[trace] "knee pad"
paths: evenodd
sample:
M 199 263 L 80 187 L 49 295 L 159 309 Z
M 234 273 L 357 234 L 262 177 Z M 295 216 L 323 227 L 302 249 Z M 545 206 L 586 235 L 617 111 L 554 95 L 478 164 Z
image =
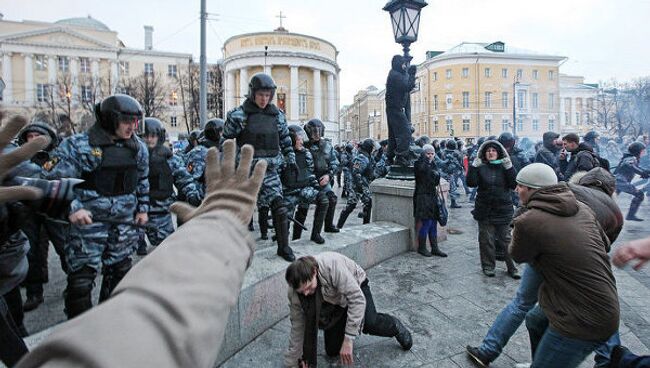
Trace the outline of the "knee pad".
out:
M 282 197 L 277 197 L 279 198 L 274 199 L 270 205 L 270 207 L 271 211 L 275 213 L 277 211 L 281 208 L 287 207 L 286 206 L 284 200 Z
M 67 298 L 76 298 L 85 296 L 90 294 L 94 286 L 94 281 L 97 274 L 96 270 L 87 266 L 85 266 L 79 270 L 70 273 L 67 277 L 67 285 L 65 293 Z
M 130 257 L 128 257 L 112 265 L 106 267 L 103 272 L 105 277 L 110 276 L 120 279 L 131 269 L 132 265 L 132 261 Z

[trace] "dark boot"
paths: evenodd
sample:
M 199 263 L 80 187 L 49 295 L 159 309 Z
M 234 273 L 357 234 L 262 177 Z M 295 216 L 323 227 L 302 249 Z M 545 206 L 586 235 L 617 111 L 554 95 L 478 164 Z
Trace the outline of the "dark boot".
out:
M 638 210 L 643 199 L 639 200 L 635 197 L 631 202 L 628 213 L 625 219 L 629 221 L 643 221 L 643 219 L 636 217 L 636 214 Z
M 318 244 L 324 244 L 325 241 L 320 234 L 324 224 L 327 212 L 329 208 L 329 203 L 326 198 L 325 200 L 318 203 L 315 211 L 314 218 L 314 222 L 312 227 L 312 231 L 310 240 Z
M 289 227 L 286 209 L 282 207 L 273 211 L 273 222 L 275 230 L 276 235 L 277 247 L 277 255 L 281 257 L 285 260 L 292 263 L 295 259 L 293 252 L 289 245 Z
M 402 323 L 399 319 L 395 318 L 397 328 L 398 332 L 395 337 L 399 343 L 403 350 L 410 350 L 413 344 L 413 341 L 411 333 L 408 330 Z
M 70 273 L 67 277 L 67 286 L 64 293 L 64 311 L 68 319 L 71 319 L 92 308 L 91 292 L 94 286 L 94 280 L 96 276 L 96 271 L 89 267 L 84 267 L 81 269 Z
M 356 204 L 352 205 L 349 204 L 340 214 L 339 219 L 337 224 L 337 228 L 341 229 L 344 225 L 347 219 L 356 206 Z
M 260 229 L 261 239 L 263 240 L 267 240 L 268 238 L 268 216 L 269 208 L 267 207 L 261 207 L 259 208 L 258 209 L 258 221 Z
M 482 353 L 481 352 L 479 348 L 470 346 L 469 345 L 466 347 L 466 351 L 468 355 L 471 359 L 473 363 L 474 363 L 480 367 L 486 368 L 490 365 L 491 360 Z
M 429 241 L 431 245 L 431 251 L 432 255 L 440 257 L 447 257 L 448 255 L 440 250 L 438 244 L 437 239 L 437 235 L 434 235 L 430 234 L 429 237 Z M 438 225 L 434 223 L 433 227 Z
M 370 222 L 371 216 L 372 202 L 370 201 L 363 209 L 363 224 L 367 224 Z
M 427 249 L 426 242 L 426 237 L 418 236 L 418 247 L 417 252 L 422 255 L 426 257 L 432 257 L 432 253 Z
M 308 208 L 301 208 L 299 207 L 295 215 L 295 220 L 299 222 L 304 225 L 308 212 Z M 293 226 L 293 233 L 292 240 L 297 240 L 301 238 L 302 231 L 301 227 L 294 223 Z
M 462 206 L 458 205 L 455 199 L 454 200 L 452 197 L 451 202 L 450 208 L 462 208 Z
M 131 267 L 131 258 L 127 258 L 115 264 L 109 266 L 105 266 L 103 270 L 102 281 L 99 298 L 99 303 L 109 298 L 112 292 L 119 283 L 130 269 Z
M 32 285 L 31 284 L 26 286 L 26 299 L 23 305 L 23 310 L 26 312 L 36 309 L 38 306 L 44 302 L 43 291 L 42 284 L 38 284 Z
M 327 210 L 324 221 L 324 231 L 328 233 L 338 233 L 340 230 L 333 224 L 335 213 L 337 202 L 337 198 L 335 195 L 331 195 L 328 197 L 328 201 L 329 201 Z
M 252 216 L 248 225 L 248 230 L 252 232 L 253 230 L 254 232 L 254 227 L 253 218 Z

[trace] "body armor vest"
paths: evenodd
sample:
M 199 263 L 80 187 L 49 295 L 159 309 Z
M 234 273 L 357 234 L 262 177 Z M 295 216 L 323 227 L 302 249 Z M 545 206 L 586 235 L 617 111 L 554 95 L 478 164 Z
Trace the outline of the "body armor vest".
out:
M 149 168 L 150 198 L 157 200 L 164 200 L 170 197 L 173 193 L 173 176 L 172 171 L 167 161 L 171 156 L 171 152 L 164 147 L 159 146 L 150 151 L 149 162 Z
M 361 175 L 370 181 L 374 180 L 374 163 L 372 158 L 368 155 L 362 154 L 367 157 L 368 163 Z
M 250 144 L 255 148 L 254 157 L 274 157 L 278 155 L 280 151 L 280 145 L 278 129 L 278 124 L 276 116 L 262 113 L 256 113 L 247 116 L 246 124 L 237 140 L 239 145 Z
M 102 146 L 102 162 L 94 171 L 82 173 L 82 179 L 86 181 L 76 187 L 79 188 L 97 191 L 101 196 L 115 196 L 134 193 L 136 189 L 138 181 L 137 163 L 136 159 L 137 151 L 127 147 L 120 143 Z
M 282 181 L 285 186 L 289 189 L 297 189 L 309 186 L 309 178 L 310 174 L 307 162 L 307 155 L 305 150 L 301 151 L 295 151 L 296 163 L 298 167 L 299 171 L 298 173 L 291 169 L 284 169 L 282 177 L 283 175 Z
M 322 141 L 312 145 L 311 153 L 314 159 L 314 169 L 316 177 L 319 178 L 329 172 L 329 160 L 331 159 L 330 154 L 331 150 L 329 145 L 326 141 Z

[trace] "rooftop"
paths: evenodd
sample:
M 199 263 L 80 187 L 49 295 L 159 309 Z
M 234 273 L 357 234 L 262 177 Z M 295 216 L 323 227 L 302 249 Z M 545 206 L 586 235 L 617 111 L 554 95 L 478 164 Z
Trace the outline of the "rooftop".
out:
M 60 20 L 55 22 L 55 24 L 59 24 L 75 26 L 90 28 L 101 31 L 111 31 L 109 27 L 103 23 L 98 20 L 93 18 L 89 15 L 86 17 L 68 18 Z

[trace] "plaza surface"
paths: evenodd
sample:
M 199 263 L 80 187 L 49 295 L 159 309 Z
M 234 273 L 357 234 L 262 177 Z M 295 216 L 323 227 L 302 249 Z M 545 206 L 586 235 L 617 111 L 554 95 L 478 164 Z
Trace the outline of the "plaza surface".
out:
M 377 310 L 397 315 L 413 333 L 414 345 L 410 352 L 403 352 L 394 339 L 373 337 L 364 335 L 356 339 L 354 349 L 355 367 L 473 367 L 465 354 L 465 344 L 478 345 L 498 313 L 512 298 L 518 286 L 518 281 L 512 279 L 505 273 L 505 264 L 498 262 L 496 278 L 486 278 L 480 271 L 477 237 L 477 226 L 470 213 L 472 206 L 462 195 L 460 209 L 451 210 L 449 224 L 451 228 L 461 230 L 462 234 L 449 235 L 448 241 L 441 243 L 442 249 L 449 254 L 448 258 L 424 258 L 412 251 L 388 260 L 369 270 L 368 275 Z M 638 353 L 650 355 L 650 267 L 639 272 L 631 270 L 615 270 L 621 305 L 621 332 L 623 343 Z M 221 367 L 282 367 L 284 351 L 288 342 L 290 322 L 285 318 L 225 362 Z M 34 333 L 65 320 L 63 312 L 62 292 L 65 287 L 65 276 L 59 269 L 57 255 L 50 251 L 50 282 L 45 285 L 45 302 L 36 310 L 26 313 L 25 323 L 28 330 Z M 528 337 L 523 325 L 507 346 L 499 359 L 492 363 L 491 367 L 514 367 L 519 363 L 530 362 Z M 643 203 L 639 215 L 649 220 L 639 223 L 627 222 L 615 246 L 628 240 L 650 236 L 650 204 Z M 338 360 L 325 357 L 321 337 L 319 341 L 319 367 L 339 367 Z M 623 211 L 627 211 L 630 197 L 623 194 L 618 201 Z M 353 213 L 345 226 L 361 225 L 361 220 Z M 272 241 L 258 241 L 258 249 L 274 246 Z M 336 234 L 325 234 L 327 241 L 336 241 Z M 593 367 L 593 361 L 590 357 L 581 367 Z M 344 199 L 339 201 L 337 214 L 345 206 Z M 310 211 L 307 223 L 311 223 L 312 215 Z M 309 231 L 303 233 L 303 239 L 309 236 Z M 95 294 L 99 292 L 99 282 L 95 288 Z M 256 223 L 255 237 L 259 236 Z

